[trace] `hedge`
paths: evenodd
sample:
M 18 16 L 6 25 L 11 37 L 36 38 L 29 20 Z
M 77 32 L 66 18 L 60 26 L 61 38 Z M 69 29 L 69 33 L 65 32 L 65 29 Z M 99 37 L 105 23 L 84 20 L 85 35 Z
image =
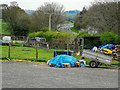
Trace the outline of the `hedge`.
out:
M 78 35 L 76 34 L 64 32 L 47 32 L 49 31 L 45 32 L 39 31 L 41 32 L 36 32 L 28 34 L 28 37 L 32 37 L 30 38 L 35 37 L 42 37 L 47 39 L 47 41 L 49 41 L 54 38 L 55 39 L 62 38 L 60 37 L 64 38 L 68 38 L 75 37 Z

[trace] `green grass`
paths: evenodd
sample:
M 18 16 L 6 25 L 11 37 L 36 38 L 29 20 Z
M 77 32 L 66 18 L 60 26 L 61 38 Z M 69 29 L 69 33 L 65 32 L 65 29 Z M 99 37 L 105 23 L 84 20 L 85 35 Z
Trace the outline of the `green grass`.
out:
M 27 60 L 36 61 L 36 53 L 36 49 L 31 47 L 21 47 L 23 46 L 19 44 L 15 44 L 17 45 L 11 46 L 11 59 Z M 39 47 L 38 52 L 38 60 L 37 61 L 42 62 L 46 62 L 51 59 L 52 59 L 54 55 L 54 51 L 56 51 L 56 49 L 48 49 L 50 50 L 44 49 L 40 49 Z M 2 59 L 5 59 L 5 61 L 8 56 L 8 52 L 9 48 L 8 46 L 0 46 L 1 47 L 2 47 Z M 119 61 L 115 61 L 113 60 L 111 64 L 113 65 L 120 66 L 120 62 Z M 110 66 L 100 63 L 100 65 L 98 66 L 103 67 L 110 67 Z M 73 56 L 79 60 L 82 60 L 81 56 Z M 88 65 L 90 64 L 88 63 L 92 60 L 88 59 L 85 59 L 85 60 L 87 64 Z M 24 49 L 28 49 L 32 51 L 22 51 Z
M 71 30 L 76 33 L 79 33 L 79 30 L 78 30 L 73 27 L 72 26 Z
M 11 49 L 11 59 L 15 59 L 26 60 L 36 60 L 36 49 L 31 47 L 23 47 L 19 45 L 15 46 L 12 46 Z M 54 54 L 55 49 L 49 49 L 51 50 L 44 49 L 40 49 L 39 47 L 38 52 L 38 61 L 42 61 L 45 62 L 48 60 L 52 59 Z M 9 47 L 7 46 L 2 46 L 2 57 L 4 60 L 7 56 L 8 58 L 8 53 Z M 22 51 L 24 49 L 28 49 L 32 51 Z
M 67 21 L 63 24 L 74 24 L 74 23 L 70 21 Z

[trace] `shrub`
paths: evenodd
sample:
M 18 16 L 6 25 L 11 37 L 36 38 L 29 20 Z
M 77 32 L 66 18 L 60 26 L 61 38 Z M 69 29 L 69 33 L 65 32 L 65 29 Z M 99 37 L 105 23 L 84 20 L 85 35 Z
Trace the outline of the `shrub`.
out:
M 64 47 L 65 45 L 67 40 L 69 39 L 70 41 L 71 38 L 75 38 L 77 34 L 70 33 L 64 32 L 47 32 L 49 31 L 45 32 L 39 31 L 41 32 L 37 32 L 31 33 L 27 36 L 30 37 L 41 37 L 46 38 L 47 41 L 50 42 L 50 46 L 53 48 L 56 47 L 56 46 L 59 48 L 66 48 Z M 65 43 L 63 45 L 61 44 L 62 45 L 58 44 L 58 42 L 63 43 Z M 54 44 L 55 44 L 55 45 L 54 46 Z M 57 46 L 57 45 L 58 45 L 59 46 Z
M 79 33 L 79 30 L 77 29 L 74 28 L 76 27 L 72 27 L 71 30 L 74 32 Z
M 102 44 L 108 44 L 106 43 L 111 44 L 120 44 L 119 37 L 119 35 L 112 32 L 110 32 L 106 31 L 106 32 L 101 33 L 101 37 L 100 40 Z
M 45 32 L 49 31 L 49 28 L 45 27 L 46 28 L 42 28 L 41 31 Z M 52 28 L 51 31 L 53 31 Z
M 76 37 L 76 34 L 64 32 L 47 32 L 49 31 L 45 32 L 40 31 L 40 32 L 29 33 L 28 36 L 29 37 L 43 37 L 47 39 L 47 41 L 49 41 L 53 39 L 53 38 L 55 39 L 62 38 L 60 37 L 70 39 L 72 37 Z
M 93 35 L 88 34 L 88 32 L 87 31 L 83 31 L 79 33 L 77 37 L 82 37 L 91 36 Z

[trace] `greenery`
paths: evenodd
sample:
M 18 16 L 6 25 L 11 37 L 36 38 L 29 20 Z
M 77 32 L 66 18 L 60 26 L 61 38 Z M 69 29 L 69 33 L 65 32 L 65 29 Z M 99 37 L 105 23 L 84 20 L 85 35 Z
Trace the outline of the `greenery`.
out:
M 40 49 L 39 47 L 38 52 L 38 60 L 36 60 L 36 49 L 31 47 L 22 47 L 22 45 L 18 44 L 20 45 L 11 46 L 11 58 L 10 59 L 26 60 L 41 62 L 46 62 L 51 59 L 52 59 L 54 55 L 54 51 L 56 51 L 56 49 L 48 49 L 50 50 L 44 49 Z M 2 59 L 4 60 L 5 58 L 5 61 L 8 56 L 8 53 L 9 47 L 7 46 L 1 46 L 2 48 Z M 116 65 L 120 66 L 120 63 L 117 61 L 112 61 L 112 65 Z M 82 60 L 81 56 L 75 56 L 77 55 L 73 56 L 74 57 L 78 59 L 78 60 Z M 88 59 L 85 59 L 87 65 L 89 65 L 89 62 L 92 60 Z M 23 50 L 28 49 L 32 51 L 22 51 L 23 49 L 25 49 Z M 109 67 L 107 65 L 101 64 L 99 65 L 102 66 L 106 66 Z M 61 51 L 60 49 L 59 51 Z
M 9 31 L 12 35 L 19 36 L 27 36 L 28 33 L 32 32 L 36 32 L 41 31 L 45 32 L 49 30 L 48 28 L 45 28 L 49 26 L 49 13 L 53 13 L 51 17 L 52 20 L 51 23 L 52 26 L 51 27 L 54 31 L 57 30 L 57 25 L 64 23 L 65 20 L 64 11 L 65 13 L 64 8 L 63 6 L 56 3 L 50 2 L 52 3 L 47 2 L 45 3 L 43 4 L 45 5 L 41 5 L 32 15 L 28 15 L 25 11 L 18 6 L 19 7 L 13 6 L 6 6 L 7 9 L 3 9 L 2 12 L 2 20 L 7 23 L 9 24 L 7 26 Z M 44 13 L 45 12 L 47 13 Z
M 107 32 L 103 32 L 99 34 L 92 34 L 94 35 L 88 34 L 88 32 L 87 31 L 83 31 L 81 32 L 76 36 L 79 37 L 85 37 L 96 36 L 100 36 L 100 40 L 101 44 L 114 44 L 115 45 L 120 44 L 120 41 L 119 34 L 116 34 L 112 32 L 106 31 Z
M 2 27 L 2 31 L 0 32 L 1 34 L 5 34 L 10 35 L 11 34 L 9 30 L 7 30 L 8 26 L 7 23 L 3 22 L 0 20 L 0 27 Z
M 74 24 L 73 21 L 67 21 L 63 24 Z
M 74 28 L 79 30 L 86 27 L 85 26 L 83 23 L 84 23 L 84 20 L 82 20 L 84 16 L 84 14 L 85 14 L 87 10 L 84 8 L 83 9 L 78 15 L 77 13 L 77 15 L 74 22 Z
M 42 32 L 46 32 L 49 31 L 49 28 L 46 27 L 41 29 Z M 53 31 L 52 28 L 51 31 Z
M 21 45 L 17 45 L 15 46 L 11 46 L 11 59 L 27 60 L 36 60 L 36 49 L 31 47 L 22 47 Z M 40 49 L 39 47 L 38 52 L 38 57 L 39 57 L 38 61 L 47 62 L 45 61 L 49 60 L 53 58 L 55 49 L 49 49 L 51 50 L 44 49 Z M 9 47 L 7 46 L 2 46 L 2 58 L 5 59 L 8 57 L 8 53 Z M 23 49 L 25 49 L 23 50 L 28 49 L 32 51 L 22 51 Z
M 102 44 L 108 44 L 106 43 L 111 44 L 116 44 L 114 45 L 119 44 L 120 44 L 120 42 L 119 35 L 112 32 L 109 32 L 108 31 L 101 33 L 100 37 L 101 36 L 100 40 Z
M 25 36 L 27 35 L 29 31 L 29 27 L 31 22 L 30 23 L 30 18 L 25 12 L 25 11 L 18 7 L 8 7 L 8 9 L 2 11 L 3 15 L 3 17 L 2 17 L 4 22 L 8 23 L 7 24 L 7 28 L 12 35 Z
M 40 31 L 40 32 L 29 33 L 28 36 L 31 37 L 43 37 L 47 39 L 47 41 L 49 41 L 53 39 L 53 38 L 56 39 L 63 37 L 61 38 L 67 38 L 65 39 L 69 38 L 77 36 L 76 35 L 76 34 L 64 32 L 44 32 Z
M 76 27 L 72 27 L 71 30 L 76 33 L 79 33 L 79 30 L 77 29 L 74 28 Z
M 100 34 L 92 34 L 94 35 L 88 34 L 88 31 L 82 31 L 76 36 L 79 37 L 83 37 L 96 36 L 100 36 Z
M 90 7 L 88 9 L 84 8 L 83 9 L 76 17 L 75 21 L 74 22 L 74 27 L 77 29 L 83 29 L 94 28 L 98 33 L 105 32 L 107 28 L 108 29 L 109 29 L 110 32 L 118 33 L 118 30 L 119 26 L 118 21 L 120 21 L 120 15 L 118 7 L 119 6 L 118 4 L 120 3 L 114 2 L 111 0 L 110 1 L 112 2 L 108 2 L 105 0 L 101 1 L 103 2 L 98 2 L 98 0 L 96 0 L 96 2 Z

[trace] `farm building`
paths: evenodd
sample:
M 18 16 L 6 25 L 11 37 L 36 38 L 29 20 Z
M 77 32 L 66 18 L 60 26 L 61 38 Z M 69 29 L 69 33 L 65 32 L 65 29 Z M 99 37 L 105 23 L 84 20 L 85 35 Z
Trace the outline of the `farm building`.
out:
M 49 49 L 49 44 L 50 43 L 46 42 L 46 38 L 36 37 L 32 38 L 30 38 L 25 42 L 27 43 L 24 43 L 29 45 L 27 46 L 36 47 L 36 41 L 38 41 L 38 47 L 45 48 Z
M 91 36 L 93 37 L 80 37 L 75 39 L 75 51 L 78 52 L 78 50 L 85 49 L 92 49 L 95 45 L 96 47 L 100 46 L 101 42 L 100 44 L 100 37 L 95 37 Z

